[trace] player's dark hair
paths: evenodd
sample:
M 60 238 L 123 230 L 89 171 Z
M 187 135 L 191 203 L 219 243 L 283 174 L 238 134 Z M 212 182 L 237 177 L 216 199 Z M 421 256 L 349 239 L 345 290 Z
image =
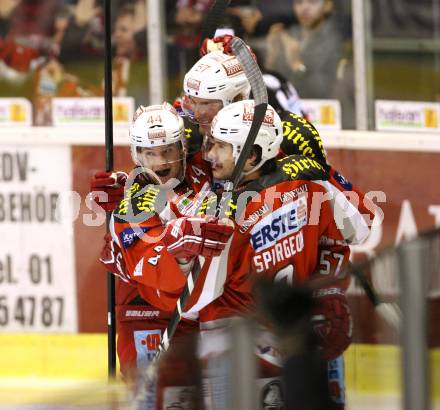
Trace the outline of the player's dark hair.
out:
M 276 169 L 276 158 L 274 158 L 267 160 L 259 169 L 261 175 L 266 175 L 271 173 L 275 171 Z M 256 157 L 254 161 L 254 165 L 256 165 L 261 161 L 262 155 L 262 148 L 258 145 L 253 145 L 251 153 L 255 155 Z

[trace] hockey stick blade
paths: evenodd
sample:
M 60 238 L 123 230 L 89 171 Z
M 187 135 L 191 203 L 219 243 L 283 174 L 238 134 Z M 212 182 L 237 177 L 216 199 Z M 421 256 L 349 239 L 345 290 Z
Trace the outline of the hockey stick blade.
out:
M 402 319 L 402 314 L 399 308 L 395 303 L 391 303 L 381 302 L 375 308 L 377 313 L 390 325 L 398 331 L 400 331 Z
M 238 37 L 234 37 L 231 41 L 231 46 L 234 54 L 240 63 L 251 86 L 254 101 L 256 106 L 257 105 L 268 102 L 268 95 L 264 80 L 260 69 L 248 47 L 244 41 Z
M 216 30 L 220 24 L 226 9 L 230 5 L 230 0 L 218 0 L 214 2 L 211 8 L 208 12 L 206 19 L 203 25 L 199 47 L 200 48 L 205 38 L 213 38 Z
M 358 280 L 366 295 L 375 308 L 375 309 L 379 316 L 395 329 L 399 332 L 401 325 L 402 315 L 400 309 L 395 303 L 391 303 L 383 302 L 378 295 L 376 291 L 368 279 L 365 275 L 359 268 L 353 268 L 349 269 L 349 273 L 355 277 Z

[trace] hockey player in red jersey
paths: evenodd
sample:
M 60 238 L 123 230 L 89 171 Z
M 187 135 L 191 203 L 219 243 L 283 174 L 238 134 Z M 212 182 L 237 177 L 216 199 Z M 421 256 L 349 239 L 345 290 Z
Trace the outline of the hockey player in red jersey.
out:
M 196 212 L 191 206 L 197 203 L 197 192 L 201 195 L 209 189 L 210 170 L 198 154 L 187 156 L 183 122 L 171 105 L 165 103 L 157 106 L 139 107 L 130 128 L 131 152 L 136 167 L 130 176 L 125 199 L 120 202 L 112 217 L 111 232 L 101 256 L 101 260 L 109 270 L 119 277 L 116 296 L 118 344 L 117 349 L 122 373 L 128 378 L 135 377 L 137 369 L 143 369 L 155 355 L 163 331 L 169 322 L 170 314 L 160 309 L 161 296 L 166 298 L 166 288 L 161 283 L 154 284 L 155 277 L 151 277 L 151 285 L 164 291 L 156 294 L 158 302 L 155 307 L 139 294 L 136 284 L 127 273 L 135 271 L 132 261 L 144 256 L 144 248 L 150 246 L 139 238 L 146 232 L 154 235 L 155 230 L 164 233 L 163 239 L 171 248 L 168 258 L 164 258 L 160 266 L 166 266 L 169 282 L 177 281 L 177 286 L 185 281 L 185 276 L 192 267 L 187 257 L 194 253 L 216 255 L 224 246 L 224 227 L 218 225 L 214 218 L 198 218 L 198 225 L 203 233 L 198 236 L 191 234 L 192 225 L 188 223 L 189 230 L 187 234 L 193 238 L 200 238 L 200 242 L 179 242 L 172 234 L 172 225 L 168 232 L 163 232 L 166 221 L 175 217 L 190 216 Z M 177 372 L 173 377 L 167 376 L 167 385 L 158 391 L 157 408 L 169 405 L 168 398 L 176 399 L 175 388 L 187 389 L 188 385 L 194 384 L 194 380 Z M 121 173 L 116 174 L 117 181 L 110 181 L 111 175 L 102 173 L 93 179 L 94 190 L 103 188 L 112 195 L 109 202 L 103 203 L 108 211 L 114 205 L 122 190 L 117 186 L 125 183 L 125 176 Z M 197 314 L 183 319 L 176 333 L 177 338 L 198 329 Z M 174 393 L 170 396 L 166 391 L 171 383 Z M 117 183 L 111 189 L 107 189 L 113 182 Z M 208 243 L 202 243 L 206 236 Z
M 319 244 L 322 238 L 333 239 L 327 244 L 333 249 L 325 264 L 326 275 L 338 274 L 346 262 L 347 243 L 358 243 L 368 235 L 368 228 L 359 213 L 329 181 L 329 175 L 321 164 L 314 160 L 303 156 L 291 156 L 275 161 L 282 139 L 281 120 L 272 108 L 268 108 L 267 114 L 256 141 L 253 153 L 246 163 L 240 187 L 235 191 L 229 214 L 236 217 L 237 226 L 228 260 L 234 260 L 234 252 L 241 252 L 241 265 L 233 268 L 243 272 L 261 274 L 275 278 L 283 270 L 280 276 L 302 282 L 308 279 L 312 273 L 320 273 Z M 211 161 L 213 176 L 219 178 L 229 178 L 247 135 L 253 115 L 253 102 L 248 100 L 232 104 L 220 111 L 212 125 L 212 136 L 208 140 L 206 158 Z M 215 303 L 200 312 L 200 318 L 205 317 L 208 322 L 217 318 Z M 269 217 L 270 226 L 260 230 L 256 229 L 265 216 Z M 224 303 L 228 308 L 240 310 L 240 303 Z M 277 210 L 284 207 L 296 209 L 291 215 Z M 226 289 L 218 300 L 227 297 Z M 302 251 L 295 250 L 295 240 Z M 295 224 L 289 223 L 289 218 L 294 218 Z M 234 276 L 228 271 L 228 281 Z M 238 282 L 247 286 L 246 281 Z
M 212 120 L 219 110 L 236 101 L 248 98 L 250 93 L 250 84 L 239 62 L 235 56 L 216 51 L 208 54 L 199 59 L 194 65 L 186 74 L 184 78 L 183 87 L 184 95 L 182 101 L 182 108 L 189 118 L 198 124 L 202 135 L 206 135 L 210 133 L 210 128 Z
M 373 223 L 375 204 L 327 163 L 326 155 L 318 132 L 311 124 L 298 113 L 285 111 L 286 96 L 280 90 L 274 95 L 272 90 L 271 77 L 262 75 L 268 87 L 269 100 L 283 119 L 283 140 L 279 154 L 280 158 L 292 154 L 303 155 L 313 158 L 322 164 L 330 176 L 329 180 L 332 185 L 346 194 L 348 199 L 361 212 L 369 227 Z M 345 399 L 344 394 L 344 381 L 343 358 L 336 355 L 341 351 L 340 344 L 334 341 L 339 339 L 344 346 L 348 340 L 339 329 L 341 323 L 346 323 L 350 319 L 346 300 L 345 291 L 351 279 L 347 276 L 344 281 L 339 283 L 337 288 L 322 289 L 315 294 L 320 301 L 315 308 L 314 317 L 314 328 L 319 339 L 323 356 L 329 360 L 328 366 L 329 382 L 333 397 L 340 409 L 344 408 Z M 210 39 L 205 39 L 199 52 L 203 55 L 219 50 L 226 54 L 232 55 L 231 43 L 234 35 L 223 35 Z M 329 238 L 323 237 L 320 242 L 320 262 L 322 266 L 321 273 L 325 275 L 328 271 L 329 264 L 327 260 L 332 254 L 330 250 L 326 249 Z
M 368 235 L 368 228 L 358 212 L 345 201 L 325 168 L 318 161 L 300 156 L 288 157 L 278 161 L 278 172 L 268 172 L 270 145 L 265 145 L 261 137 L 255 142 L 261 144 L 261 157 L 257 157 L 255 167 L 242 178 L 246 185 L 242 190 L 259 192 L 248 205 L 242 219 L 243 223 L 235 234 L 229 255 L 228 274 L 222 295 L 200 312 L 201 327 L 215 327 L 215 322 L 230 314 L 225 307 L 231 307 L 238 298 L 236 294 L 249 293 L 241 287 L 247 274 L 252 273 L 272 277 L 274 281 L 285 280 L 289 283 L 307 280 L 311 277 L 337 275 L 348 261 L 349 251 L 346 242 L 359 243 Z M 320 289 L 315 292 L 315 298 L 319 301 L 315 314 L 316 321 L 315 326 L 325 358 L 329 359 L 329 385 L 336 402 L 343 408 L 343 378 L 338 357 L 351 341 L 351 321 L 344 292 L 344 283 L 336 287 Z M 234 112 L 231 106 L 218 114 L 213 124 L 211 146 L 206 156 L 212 161 L 214 178 L 229 178 L 234 165 L 230 153 L 235 160 L 248 133 L 241 122 L 245 117 L 250 118 L 251 108 L 242 107 Z M 335 223 L 335 210 L 339 208 L 349 210 L 343 224 Z M 314 204 L 314 198 L 334 194 L 335 198 L 320 204 Z M 267 352 L 273 352 L 262 343 L 261 350 L 266 360 L 270 361 Z M 314 227 L 312 214 L 318 210 L 314 206 L 318 207 L 319 221 Z M 271 197 L 272 193 L 275 188 L 275 198 Z M 289 235 L 289 227 L 293 228 Z M 260 168 L 261 172 L 254 174 Z

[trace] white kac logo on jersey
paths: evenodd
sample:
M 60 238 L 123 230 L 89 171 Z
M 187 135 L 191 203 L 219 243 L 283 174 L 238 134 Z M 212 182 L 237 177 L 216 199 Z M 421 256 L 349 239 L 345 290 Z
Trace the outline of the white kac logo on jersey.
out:
M 296 200 L 288 203 L 265 217 L 253 227 L 254 228 L 250 231 L 252 248 L 256 251 L 254 252 L 260 252 L 274 245 L 275 243 L 292 234 L 299 231 L 303 226 L 307 224 L 308 217 L 307 214 L 307 201 L 306 197 L 300 197 Z

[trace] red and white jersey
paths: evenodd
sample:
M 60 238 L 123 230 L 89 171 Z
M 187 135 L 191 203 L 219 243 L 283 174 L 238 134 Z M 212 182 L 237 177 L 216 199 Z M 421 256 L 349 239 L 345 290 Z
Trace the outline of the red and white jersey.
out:
M 168 322 L 169 315 L 160 310 L 163 304 L 162 299 L 168 300 L 168 293 L 173 295 L 172 300 L 175 301 L 174 293 L 184 285 L 186 278 L 175 258 L 167 254 L 158 265 L 155 250 L 161 243 L 154 241 L 163 233 L 164 221 L 169 218 L 195 213 L 195 208 L 205 193 L 209 192 L 211 175 L 209 165 L 201 157 L 201 152 L 188 159 L 185 181 L 173 191 L 160 190 L 156 185 L 143 186 L 135 181 L 127 191 L 125 196 L 113 214 L 110 229 L 114 243 L 114 248 L 122 253 L 127 274 L 134 279 L 142 272 L 143 261 L 147 260 L 153 263 L 145 263 L 145 268 L 152 267 L 147 273 L 148 282 L 155 292 L 142 292 L 142 287 L 138 288 L 135 280 L 130 284 L 119 281 L 116 294 L 116 302 L 121 320 L 129 320 L 128 316 L 138 320 L 163 319 Z M 137 310 L 146 309 L 149 306 L 160 313 L 131 313 Z M 132 309 L 133 300 L 138 307 L 142 304 L 142 308 Z M 150 303 L 151 298 L 155 303 Z

